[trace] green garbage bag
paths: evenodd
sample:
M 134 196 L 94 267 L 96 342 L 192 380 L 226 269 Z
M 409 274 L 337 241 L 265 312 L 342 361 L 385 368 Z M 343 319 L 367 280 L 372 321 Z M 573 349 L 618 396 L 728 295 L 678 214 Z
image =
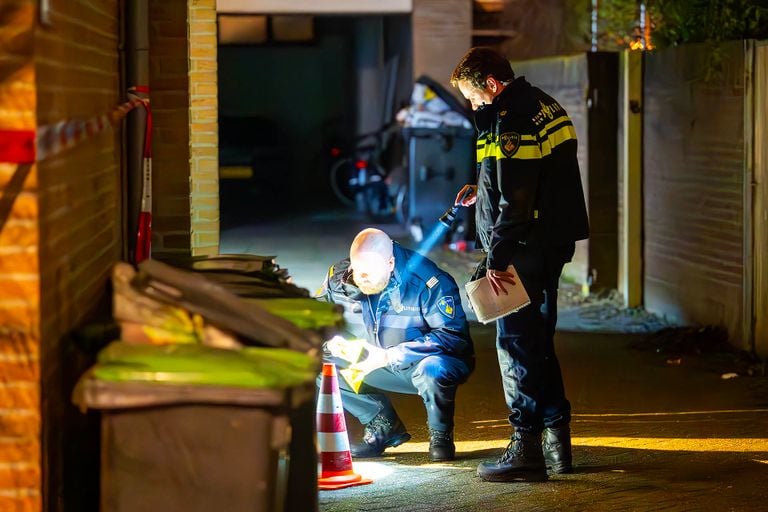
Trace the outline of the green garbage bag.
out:
M 198 345 L 138 345 L 115 341 L 99 353 L 98 362 L 91 371 L 95 378 L 108 381 L 152 382 L 163 384 L 215 385 L 267 389 L 281 389 L 293 387 L 313 380 L 318 372 L 318 362 L 312 356 L 292 350 L 273 348 L 249 347 L 238 350 L 227 350 Z

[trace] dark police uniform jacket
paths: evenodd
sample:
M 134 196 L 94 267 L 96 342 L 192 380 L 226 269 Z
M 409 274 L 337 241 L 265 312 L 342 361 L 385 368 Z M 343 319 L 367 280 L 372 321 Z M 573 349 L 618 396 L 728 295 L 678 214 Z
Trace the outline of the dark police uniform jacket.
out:
M 387 349 L 391 368 L 395 370 L 407 370 L 429 355 L 448 355 L 466 362 L 471 370 L 474 366 L 474 351 L 456 282 L 450 275 L 440 269 L 431 261 L 394 243 L 395 268 L 387 286 L 380 294 L 373 296 L 364 295 L 354 284 L 348 258 L 331 267 L 319 294 L 323 298 L 344 307 L 344 316 L 348 331 L 355 336 Z
M 543 248 L 567 244 L 589 237 L 587 213 L 577 157 L 577 141 L 573 124 L 561 105 L 541 90 L 532 86 L 522 77 L 518 77 L 497 96 L 491 104 L 479 108 L 475 115 L 477 133 L 477 184 L 476 221 L 478 243 L 488 254 L 487 267 L 502 270 L 506 269 L 516 251 L 523 245 L 537 246 Z

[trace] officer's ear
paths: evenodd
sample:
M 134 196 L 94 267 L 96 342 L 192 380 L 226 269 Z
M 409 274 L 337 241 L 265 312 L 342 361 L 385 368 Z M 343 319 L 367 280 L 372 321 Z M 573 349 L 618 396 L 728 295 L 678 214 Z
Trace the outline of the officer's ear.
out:
M 394 269 L 395 264 L 395 260 L 394 256 L 391 256 L 389 259 L 388 264 L 389 272 L 392 272 Z
M 500 84 L 495 78 L 491 75 L 489 75 L 486 79 L 486 87 L 491 93 L 495 93 L 498 91 Z

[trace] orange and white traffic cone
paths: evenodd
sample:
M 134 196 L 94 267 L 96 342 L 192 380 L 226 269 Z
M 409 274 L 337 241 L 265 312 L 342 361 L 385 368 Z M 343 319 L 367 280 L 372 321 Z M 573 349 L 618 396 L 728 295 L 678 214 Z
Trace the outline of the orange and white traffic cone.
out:
M 351 455 L 335 364 L 331 363 L 323 363 L 322 378 L 318 400 L 316 417 L 318 441 L 320 452 L 321 474 L 318 480 L 318 486 L 320 490 L 331 490 L 372 483 L 372 480 L 364 478 L 353 471 Z

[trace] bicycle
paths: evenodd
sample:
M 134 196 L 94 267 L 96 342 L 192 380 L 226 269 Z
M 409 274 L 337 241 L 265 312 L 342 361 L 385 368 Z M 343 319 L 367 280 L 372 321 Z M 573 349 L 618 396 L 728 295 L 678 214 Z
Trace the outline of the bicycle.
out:
M 346 154 L 338 147 L 331 148 L 331 156 L 337 158 L 329 170 L 330 185 L 334 194 L 341 203 L 349 207 L 355 207 L 358 212 L 366 214 L 375 221 L 389 221 L 395 218 L 403 223 L 403 211 L 407 204 L 407 197 L 403 166 L 397 164 L 397 150 L 394 146 L 400 131 L 398 123 L 392 123 L 378 130 L 358 136 L 351 154 Z M 402 162 L 402 154 L 398 157 Z

